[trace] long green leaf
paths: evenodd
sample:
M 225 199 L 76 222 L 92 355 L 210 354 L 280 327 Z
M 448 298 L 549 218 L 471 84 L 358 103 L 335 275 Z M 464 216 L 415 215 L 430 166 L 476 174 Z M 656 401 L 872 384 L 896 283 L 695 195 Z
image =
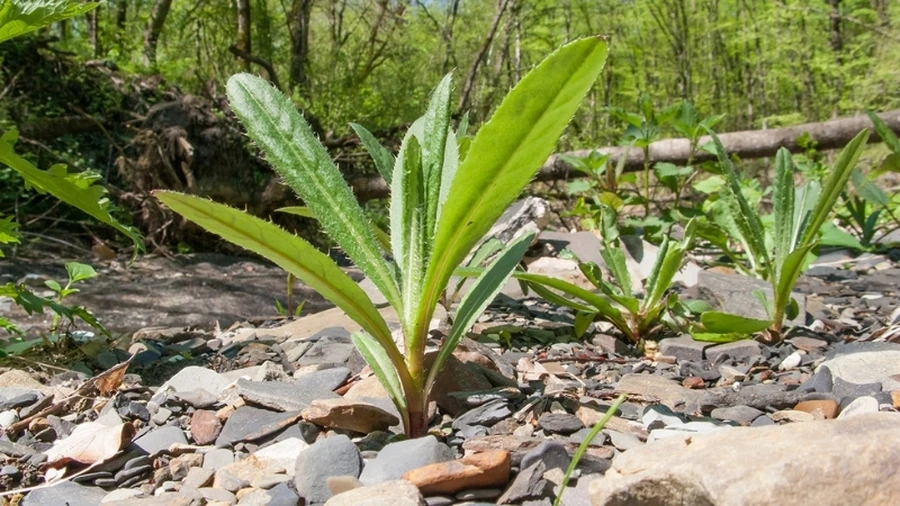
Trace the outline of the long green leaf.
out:
M 383 318 L 364 291 L 326 255 L 320 252 L 303 239 L 287 232 L 272 223 L 252 216 L 242 211 L 198 197 L 167 191 L 157 191 L 153 194 L 172 210 L 204 228 L 237 245 L 261 255 L 301 280 L 344 311 L 365 330 L 373 335 L 389 354 L 402 362 L 402 357 L 392 339 L 391 334 Z
M 402 384 L 398 375 L 398 368 L 405 369 L 405 365 L 402 361 L 398 364 L 393 362 L 380 343 L 375 338 L 365 331 L 352 333 L 350 338 L 392 400 L 404 418 L 403 422 L 405 427 L 409 425 L 407 404 Z
M 370 221 L 369 224 L 374 235 L 382 248 L 387 252 L 391 252 L 391 244 L 389 235 L 374 223 Z M 275 210 L 281 212 L 307 218 L 317 219 L 309 208 L 301 206 L 289 206 L 281 208 Z
M 750 334 L 762 331 L 768 328 L 772 324 L 772 320 L 763 320 L 727 313 L 715 311 L 709 311 L 701 314 L 701 322 L 708 332 L 719 334 Z
M 895 154 L 900 154 L 900 141 L 891 129 L 885 124 L 883 120 L 872 111 L 866 111 L 868 115 L 873 123 L 876 132 L 884 144 Z
M 371 132 L 361 125 L 354 123 L 350 123 L 351 127 L 360 139 L 375 164 L 376 169 L 389 186 L 391 185 L 394 166 L 394 157 L 387 149 L 382 146 Z
M 666 292 L 671 286 L 674 278 L 680 269 L 684 258 L 685 250 L 681 244 L 676 243 L 672 243 L 670 239 L 666 238 L 658 253 L 659 255 L 654 265 L 646 287 L 646 294 L 642 305 L 645 309 L 656 305 L 662 299 Z
M 806 257 L 815 245 L 815 244 L 809 244 L 791 252 L 785 259 L 784 263 L 781 267 L 777 283 L 774 287 L 775 291 L 775 300 L 774 302 L 776 311 L 785 307 L 789 301 L 794 287 L 798 278 L 803 271 L 806 263 Z
M 476 280 L 471 288 L 462 299 L 454 317 L 454 322 L 449 333 L 442 343 L 438 354 L 429 372 L 425 391 L 427 395 L 436 377 L 445 362 L 456 348 L 462 338 L 501 290 L 513 271 L 519 263 L 530 245 L 534 236 L 533 234 L 524 234 L 509 243 L 506 247 L 483 272 Z
M 99 6 L 101 2 L 94 2 L 80 3 L 69 0 L 33 0 L 29 1 L 17 0 L 4 0 L 0 9 L 0 43 L 17 36 L 32 32 L 44 27 L 63 20 L 81 15 Z
M 795 227 L 794 202 L 795 190 L 793 178 L 794 174 L 792 161 L 790 153 L 786 148 L 780 148 L 776 155 L 775 161 L 774 200 L 773 211 L 775 220 L 774 229 L 774 240 L 775 276 L 777 277 L 786 257 L 793 248 L 793 231 Z M 798 221 L 803 216 L 797 216 Z
M 131 239 L 135 247 L 135 254 L 145 249 L 138 231 L 117 221 L 110 213 L 112 206 L 106 195 L 106 189 L 94 183 L 99 179 L 99 175 L 89 173 L 69 174 L 63 164 L 52 165 L 48 171 L 40 170 L 13 151 L 19 132 L 10 129 L 0 139 L 0 162 L 10 167 L 23 177 L 27 186 L 32 187 L 43 193 L 48 193 L 61 201 L 82 211 L 99 221 L 114 228 Z
M 429 105 L 425 115 L 424 136 L 422 140 L 422 163 L 424 178 L 426 214 L 424 229 L 430 237 L 434 232 L 436 225 L 442 183 L 443 179 L 442 175 L 445 158 L 445 153 L 450 135 L 450 94 L 452 79 L 452 74 L 447 74 L 433 91 Z
M 857 134 L 842 150 L 827 180 L 823 186 L 822 191 L 803 236 L 797 247 L 813 244 L 818 236 L 821 226 L 834 211 L 834 207 L 841 193 L 845 188 L 850 175 L 867 143 L 870 132 L 866 129 Z
M 327 232 L 344 250 L 353 262 L 368 276 L 392 305 L 398 308 L 400 300 L 396 271 L 385 259 L 361 209 L 345 180 L 309 126 L 288 99 L 267 81 L 249 74 L 238 74 L 228 79 L 227 90 L 230 106 L 247 130 L 248 134 L 260 147 L 275 170 L 295 192 L 299 194 Z
M 409 134 L 404 141 L 400 154 L 396 161 L 391 192 L 392 196 L 390 207 L 391 235 L 392 250 L 400 272 L 402 302 L 397 309 L 405 332 L 410 329 L 413 316 L 418 307 L 421 285 L 421 279 L 424 274 L 424 244 L 427 233 L 425 229 L 425 200 L 422 162 L 420 146 L 416 137 Z
M 427 272 L 417 325 L 424 329 L 441 292 L 455 269 L 513 200 L 518 196 L 553 150 L 560 136 L 584 97 L 602 70 L 608 51 L 607 43 L 597 36 L 576 41 L 554 52 L 520 81 L 504 100 L 490 121 L 480 129 L 454 179 L 437 227 Z

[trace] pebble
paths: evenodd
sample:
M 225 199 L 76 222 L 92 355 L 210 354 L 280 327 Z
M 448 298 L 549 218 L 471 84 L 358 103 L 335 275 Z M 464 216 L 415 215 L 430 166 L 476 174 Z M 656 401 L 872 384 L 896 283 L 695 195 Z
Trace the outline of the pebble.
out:
M 585 428 L 583 423 L 577 416 L 567 413 L 543 413 L 538 420 L 538 426 L 544 430 L 551 433 L 556 433 L 566 435 L 571 434 Z
M 511 457 L 509 453 L 503 450 L 490 450 L 484 452 L 471 455 L 452 461 L 433 464 L 408 471 L 403 475 L 403 479 L 412 483 L 425 495 L 455 494 L 465 489 L 505 487 L 508 481 L 511 468 Z
M 725 421 L 732 421 L 744 426 L 749 426 L 757 418 L 763 414 L 763 412 L 755 408 L 748 406 L 735 406 L 731 407 L 715 408 L 709 415 L 713 418 Z
M 332 496 L 326 481 L 329 477 L 342 476 L 360 477 L 362 462 L 357 446 L 345 435 L 336 435 L 318 440 L 306 450 L 299 454 L 295 466 L 294 482 L 299 495 L 306 500 L 307 504 L 311 503 L 324 502 Z
M 842 419 L 869 413 L 877 413 L 879 410 L 879 403 L 874 397 L 864 396 L 855 399 L 843 408 L 837 418 Z
M 455 459 L 455 451 L 446 445 L 440 442 L 433 436 L 429 435 L 425 437 L 416 439 L 391 443 L 386 446 L 378 453 L 377 457 L 367 463 L 359 478 L 364 485 L 372 485 L 388 481 L 400 479 L 405 472 L 414 469 L 441 462 L 449 461 Z

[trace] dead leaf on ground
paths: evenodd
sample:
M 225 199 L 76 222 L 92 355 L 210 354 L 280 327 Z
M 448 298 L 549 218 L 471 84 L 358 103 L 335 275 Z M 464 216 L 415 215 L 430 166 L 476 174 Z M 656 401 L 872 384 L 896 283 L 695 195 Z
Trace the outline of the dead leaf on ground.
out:
M 76 462 L 84 464 L 92 464 L 106 460 L 114 456 L 130 443 L 136 432 L 134 426 L 129 423 L 124 423 L 113 426 L 109 426 L 96 422 L 87 422 L 76 427 L 70 436 L 58 442 L 46 452 L 49 466 L 58 468 L 66 465 L 71 462 Z

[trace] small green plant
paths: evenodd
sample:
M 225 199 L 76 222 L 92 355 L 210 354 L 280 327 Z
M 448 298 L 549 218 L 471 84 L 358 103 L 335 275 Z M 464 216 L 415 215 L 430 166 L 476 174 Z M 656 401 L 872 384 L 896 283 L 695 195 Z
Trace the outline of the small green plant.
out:
M 742 192 L 738 173 L 717 136 L 711 132 L 725 181 L 719 192 L 724 205 L 715 207 L 713 220 L 730 239 L 740 245 L 748 263 L 748 270 L 771 284 L 774 296 L 770 302 L 762 291 L 754 292 L 768 312 L 768 320 L 755 319 L 714 311 L 701 314 L 701 325 L 696 327 L 692 333 L 696 339 L 716 341 L 739 339 L 756 332 L 763 332 L 766 339 L 772 341 L 782 337 L 785 318 L 791 319 L 797 315 L 799 305 L 791 296 L 796 281 L 808 263 L 808 256 L 819 241 L 820 230 L 834 211 L 834 206 L 847 183 L 869 136 L 869 130 L 864 130 L 854 137 L 841 152 L 824 185 L 812 181 L 801 187 L 795 187 L 794 179 L 795 173 L 791 155 L 784 147 L 776 154 L 773 190 L 773 222 L 767 234 L 760 213 L 748 203 Z
M 694 227 L 693 220 L 687 225 L 682 242 L 675 242 L 666 237 L 659 249 L 657 258 L 644 285 L 644 296 L 640 297 L 632 291 L 632 280 L 626 262 L 626 255 L 620 240 L 615 210 L 605 206 L 602 212 L 602 240 L 600 253 L 610 275 L 605 280 L 601 268 L 593 262 L 580 262 L 579 267 L 587 279 L 601 292 L 595 293 L 568 282 L 543 275 L 521 272 L 513 273 L 516 278 L 526 282 L 535 292 L 549 301 L 576 310 L 575 331 L 579 337 L 584 334 L 591 322 L 602 320 L 613 324 L 630 342 L 639 343 L 656 335 L 663 327 L 663 316 L 666 311 L 675 308 L 679 303 L 677 294 L 669 291 L 675 276 L 681 268 L 685 253 L 688 249 L 692 240 Z M 564 296 L 553 291 L 563 292 Z
M 263 79 L 245 74 L 232 77 L 226 86 L 231 107 L 278 174 L 298 193 L 322 227 L 371 280 L 398 314 L 405 349 L 401 352 L 381 314 L 363 290 L 328 257 L 303 240 L 266 221 L 198 197 L 158 190 L 155 194 L 167 207 L 230 241 L 265 256 L 329 299 L 364 329 L 351 337 L 401 413 L 407 435 L 419 438 L 428 431 L 427 403 L 438 372 L 464 335 L 494 297 L 522 257 L 533 237 L 524 236 L 511 242 L 499 253 L 461 300 L 450 329 L 430 367 L 426 367 L 426 349 L 430 320 L 456 268 L 528 183 L 552 151 L 579 104 L 597 78 L 607 57 L 607 43 L 599 36 L 574 41 L 550 55 L 519 82 L 471 142 L 460 162 L 460 144 L 450 128 L 450 76 L 445 77 L 433 92 L 426 115 L 411 127 L 391 168 L 385 155 L 375 157 L 381 174 L 390 174 L 390 251 L 386 251 L 373 232 L 350 189 L 323 146 L 289 100 Z

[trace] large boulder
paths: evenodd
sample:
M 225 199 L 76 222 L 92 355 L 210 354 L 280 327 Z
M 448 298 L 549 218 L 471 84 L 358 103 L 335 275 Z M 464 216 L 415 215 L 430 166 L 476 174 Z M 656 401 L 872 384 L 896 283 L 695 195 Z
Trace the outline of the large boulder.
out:
M 634 504 L 723 506 L 736 505 L 805 504 L 828 505 L 869 504 L 893 504 L 900 495 L 900 480 L 895 476 L 900 468 L 900 413 L 873 413 L 849 418 L 754 428 L 733 428 L 701 436 L 691 435 L 659 441 L 626 452 L 616 458 L 604 478 L 593 481 L 590 487 L 592 506 L 606 506 Z

